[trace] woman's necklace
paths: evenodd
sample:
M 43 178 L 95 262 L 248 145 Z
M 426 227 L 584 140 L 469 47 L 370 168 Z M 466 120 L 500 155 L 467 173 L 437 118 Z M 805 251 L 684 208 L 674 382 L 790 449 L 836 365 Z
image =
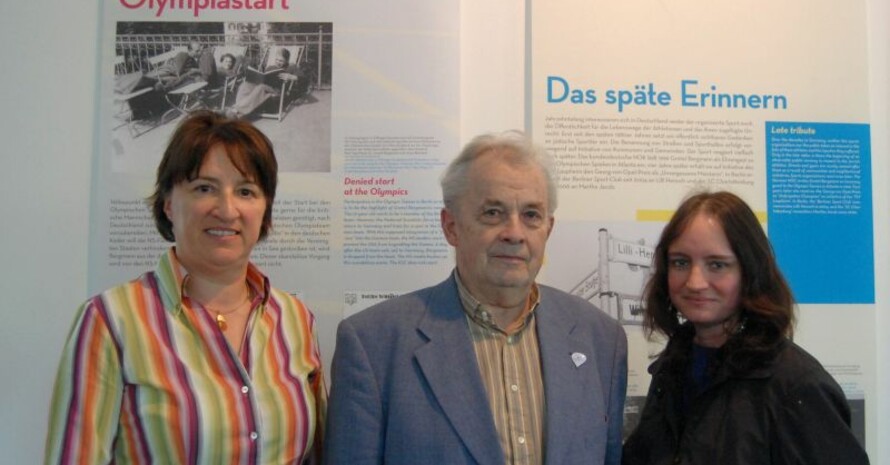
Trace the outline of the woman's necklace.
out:
M 198 303 L 207 311 L 215 315 L 215 318 L 217 325 L 221 331 L 226 331 L 228 327 L 226 316 L 238 311 L 241 307 L 252 299 L 252 291 L 249 285 L 245 282 L 246 291 L 244 299 L 237 305 L 225 311 L 214 309 L 196 299 L 192 299 Z M 187 296 L 188 294 L 188 290 L 187 286 L 189 282 L 189 276 L 186 276 L 183 284 L 183 288 Z
M 213 309 L 203 305 L 206 309 L 214 313 L 217 325 L 221 331 L 226 331 L 228 327 L 226 319 L 226 315 L 232 314 L 241 308 L 244 304 L 248 303 L 251 299 L 251 293 L 249 287 L 244 300 L 236 306 L 226 311 L 221 311 Z

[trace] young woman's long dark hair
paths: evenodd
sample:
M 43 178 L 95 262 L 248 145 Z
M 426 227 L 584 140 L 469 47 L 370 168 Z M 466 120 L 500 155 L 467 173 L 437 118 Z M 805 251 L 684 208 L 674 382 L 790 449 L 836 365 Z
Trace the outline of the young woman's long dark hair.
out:
M 671 304 L 668 287 L 668 248 L 687 228 L 696 215 L 703 213 L 716 219 L 721 225 L 741 268 L 740 311 L 740 324 L 724 346 L 722 359 L 732 370 L 745 371 L 760 365 L 771 359 L 784 339 L 793 336 L 794 302 L 791 290 L 778 267 L 771 245 L 751 208 L 735 194 L 722 191 L 697 193 L 686 199 L 679 207 L 663 231 L 655 251 L 654 271 L 644 290 L 644 327 L 649 338 L 657 332 L 671 339 L 666 355 L 670 355 L 671 346 L 677 347 L 689 345 L 695 330 L 687 323 L 682 323 L 678 310 Z

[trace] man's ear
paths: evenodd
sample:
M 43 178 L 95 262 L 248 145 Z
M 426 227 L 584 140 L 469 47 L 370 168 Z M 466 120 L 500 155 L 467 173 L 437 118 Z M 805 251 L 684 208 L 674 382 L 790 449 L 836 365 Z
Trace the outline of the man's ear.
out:
M 458 242 L 458 236 L 456 230 L 457 229 L 456 220 L 454 214 L 446 207 L 441 210 L 440 215 L 440 222 L 443 233 L 447 241 L 451 246 L 456 247 Z

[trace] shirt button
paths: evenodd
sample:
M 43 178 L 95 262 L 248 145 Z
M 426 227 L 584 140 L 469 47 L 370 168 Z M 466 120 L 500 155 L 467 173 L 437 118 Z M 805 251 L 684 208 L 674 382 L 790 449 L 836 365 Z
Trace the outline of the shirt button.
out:
M 241 391 L 243 394 L 247 394 L 249 391 L 249 387 L 247 386 L 243 386 L 241 387 Z
M 521 436 L 516 440 L 520 443 L 518 444 L 525 444 L 526 441 L 524 437 L 522 436 Z
M 518 385 L 514 384 L 510 386 L 510 387 L 513 392 L 517 392 L 519 389 Z
M 258 434 L 255 432 L 251 432 L 250 435 L 250 439 L 251 441 L 255 441 L 258 437 Z

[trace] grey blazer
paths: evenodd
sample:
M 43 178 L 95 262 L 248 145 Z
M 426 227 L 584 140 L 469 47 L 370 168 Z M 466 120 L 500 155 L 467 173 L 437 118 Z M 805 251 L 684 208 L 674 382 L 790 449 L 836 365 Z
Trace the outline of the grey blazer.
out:
M 460 464 L 504 465 L 505 461 L 477 364 L 466 320 L 453 276 L 438 285 L 383 302 L 342 321 L 338 327 L 325 440 L 325 462 L 332 465 L 391 464 L 419 465 Z M 547 286 L 540 286 L 540 302 L 536 315 L 545 389 L 545 464 L 620 464 L 623 411 L 626 390 L 627 342 L 623 328 L 614 320 L 584 300 Z M 587 360 L 578 367 L 571 358 L 574 353 L 584 354 Z

